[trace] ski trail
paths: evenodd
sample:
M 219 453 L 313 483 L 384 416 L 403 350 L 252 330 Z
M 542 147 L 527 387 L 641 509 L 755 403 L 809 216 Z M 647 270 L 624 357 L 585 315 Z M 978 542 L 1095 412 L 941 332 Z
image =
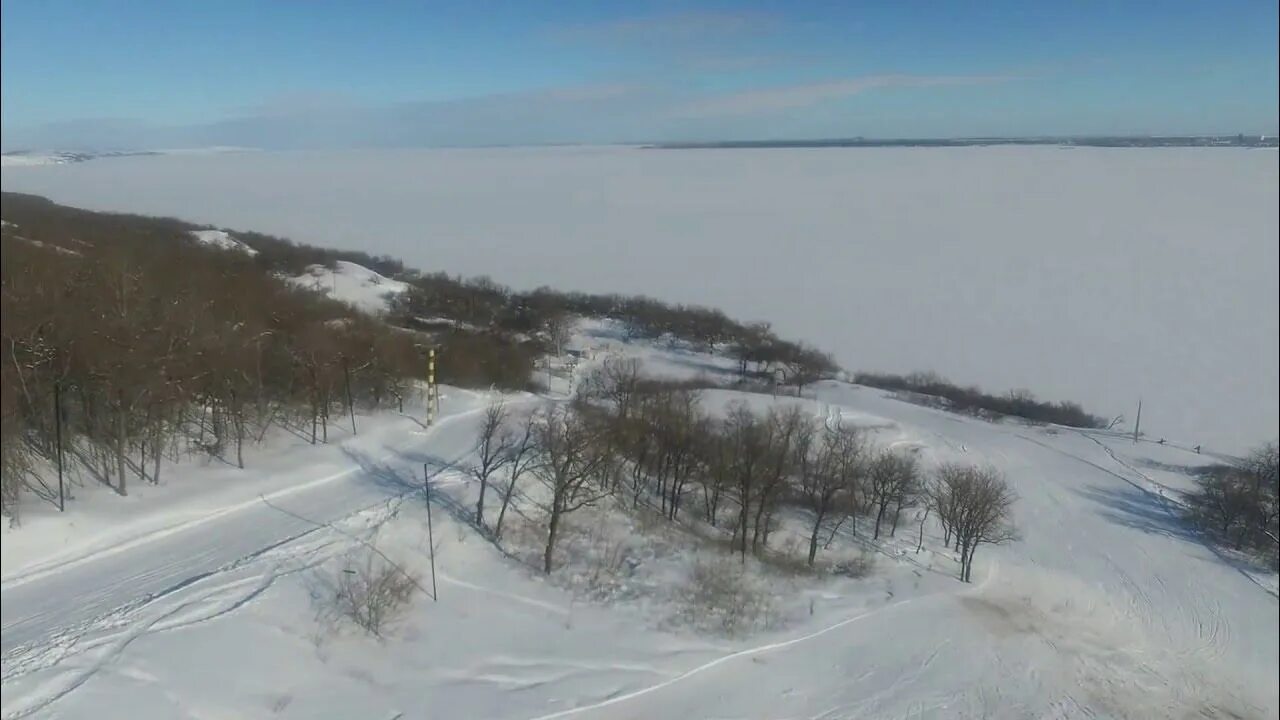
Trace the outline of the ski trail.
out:
M 534 717 L 529 720 L 554 720 L 604 708 L 649 694 L 681 682 L 719 666 L 741 658 L 764 654 L 798 645 L 825 635 L 865 619 L 921 601 L 980 593 L 996 575 L 997 566 L 993 563 L 984 579 L 978 586 L 962 590 L 958 593 L 941 593 L 916 597 L 856 614 L 813 632 L 791 639 L 740 650 L 714 659 L 661 682 L 598 702 Z
M 61 700 L 82 686 L 109 664 L 120 657 L 134 641 L 151 634 L 183 628 L 212 620 L 240 609 L 267 591 L 278 578 L 306 569 L 308 565 L 282 572 L 278 563 L 261 576 L 241 579 L 209 590 L 195 597 L 177 604 L 148 619 L 134 624 L 117 637 L 101 640 L 88 648 L 106 647 L 105 651 L 84 666 L 52 679 L 30 697 L 27 705 L 6 711 L 4 720 L 15 720 L 29 716 Z M 250 589 L 242 595 L 228 597 L 226 592 L 250 584 Z M 187 616 L 181 614 L 192 607 L 212 603 L 211 607 Z
M 1118 464 L 1132 472 L 1147 482 L 1158 488 L 1157 495 L 1185 509 L 1187 505 L 1175 496 L 1181 494 L 1176 490 L 1155 480 L 1116 455 L 1111 448 L 1095 438 L 1083 432 L 1078 433 L 1087 438 L 1099 446 Z
M 214 511 L 195 519 L 181 522 L 140 535 L 111 546 L 67 559 L 49 561 L 25 568 L 0 579 L 0 589 L 7 590 L 107 557 L 117 555 L 160 540 L 215 522 L 228 516 L 256 506 L 262 502 L 279 500 L 310 491 L 345 478 L 365 472 L 366 468 L 357 463 L 348 469 L 265 494 Z M 482 413 L 486 409 L 482 406 L 462 411 L 442 418 L 425 432 L 415 444 L 425 441 L 434 431 L 463 419 Z M 399 451 L 394 449 L 373 461 L 381 464 L 395 457 Z M 533 400 L 523 400 L 517 402 L 526 403 Z
M 452 585 L 493 596 L 502 598 L 548 611 L 560 615 L 568 615 L 570 610 L 549 602 L 541 601 L 536 599 L 495 590 L 471 583 L 451 576 L 441 571 L 437 571 L 437 578 L 444 583 Z
M 1158 493 L 1123 475 L 1070 452 L 1057 448 L 1019 433 L 1012 433 L 1017 437 L 1090 466 L 1122 481 L 1143 493 L 1158 499 L 1160 506 L 1171 519 L 1180 522 L 1185 522 L 1176 509 L 1186 508 L 1182 504 L 1162 493 Z M 1193 533 L 1199 544 L 1203 546 L 1223 563 L 1237 572 L 1255 586 L 1271 597 L 1280 599 L 1280 594 L 1265 585 L 1235 562 L 1225 555 L 1207 538 L 1197 531 Z M 1123 467 L 1145 476 L 1117 458 L 1108 451 L 1109 455 Z M 1106 449 L 1105 445 L 1097 443 Z

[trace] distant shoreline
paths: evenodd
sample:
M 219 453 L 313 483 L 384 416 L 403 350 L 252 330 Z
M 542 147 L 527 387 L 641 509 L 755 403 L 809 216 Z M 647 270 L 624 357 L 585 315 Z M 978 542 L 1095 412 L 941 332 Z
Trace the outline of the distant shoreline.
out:
M 842 138 L 807 140 L 763 140 L 655 143 L 641 145 L 645 149 L 759 149 L 782 148 L 848 148 L 1022 146 L 1102 147 L 1111 148 L 1142 147 L 1226 147 L 1277 148 L 1277 135 L 1223 135 L 1219 136 L 1177 136 L 1155 137 L 1111 136 L 1087 137 L 1002 138 L 910 138 L 888 139 Z

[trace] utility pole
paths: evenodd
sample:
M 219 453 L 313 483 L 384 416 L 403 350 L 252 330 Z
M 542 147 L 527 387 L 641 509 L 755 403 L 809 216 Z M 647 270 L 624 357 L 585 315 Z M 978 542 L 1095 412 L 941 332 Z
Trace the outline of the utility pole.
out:
M 1139 397 L 1137 412 L 1133 434 L 1133 441 L 1136 445 L 1138 441 L 1140 433 L 1140 427 L 1142 408 L 1142 401 Z
M 431 503 L 429 485 L 430 473 L 428 464 L 424 463 L 424 493 L 426 505 L 428 524 L 430 565 L 432 578 L 432 596 L 433 602 L 438 602 L 438 597 L 434 556 L 434 544 L 431 509 Z

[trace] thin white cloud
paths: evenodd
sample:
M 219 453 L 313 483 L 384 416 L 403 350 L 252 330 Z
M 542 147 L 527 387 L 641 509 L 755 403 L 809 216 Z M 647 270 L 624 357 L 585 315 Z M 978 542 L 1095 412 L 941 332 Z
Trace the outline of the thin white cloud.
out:
M 982 85 L 1007 81 L 1013 78 L 1006 76 L 929 76 L 900 75 L 875 75 L 823 83 L 791 85 L 719 95 L 690 102 L 675 108 L 672 114 L 676 117 L 695 118 L 760 114 L 805 107 L 831 100 L 849 97 L 871 90 L 896 87 L 924 87 Z
M 606 100 L 622 98 L 648 89 L 646 85 L 635 83 L 597 83 L 557 87 L 528 94 L 528 97 L 567 102 L 577 102 Z
M 777 19 L 768 14 L 756 12 L 684 12 L 642 17 L 635 17 L 601 22 L 568 24 L 552 28 L 548 33 L 554 39 L 571 42 L 615 44 L 620 43 L 681 43 L 757 35 L 772 30 L 777 24 Z

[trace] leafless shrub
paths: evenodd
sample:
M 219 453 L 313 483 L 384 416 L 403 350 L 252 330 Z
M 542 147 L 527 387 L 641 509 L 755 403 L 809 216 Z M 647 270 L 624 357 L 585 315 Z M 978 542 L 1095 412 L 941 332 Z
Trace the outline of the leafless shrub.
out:
M 585 594 L 593 599 L 602 600 L 614 598 L 624 591 L 627 578 L 632 567 L 628 551 L 630 544 L 623 539 L 610 537 L 601 533 L 592 539 L 586 569 L 581 578 Z
M 867 552 L 862 552 L 857 556 L 837 562 L 832 569 L 833 574 L 856 579 L 868 576 L 874 568 L 875 564 L 874 556 Z
M 675 615 L 671 619 L 673 623 L 707 632 L 737 637 L 777 622 L 777 611 L 770 594 L 751 585 L 746 576 L 746 570 L 728 558 L 713 562 L 698 560 L 691 567 L 685 584 L 678 591 Z
M 359 558 L 355 558 L 331 575 L 321 577 L 312 592 L 319 618 L 329 626 L 342 621 L 349 621 L 370 635 L 380 638 L 400 616 L 412 599 L 419 586 L 418 578 L 369 551 Z

